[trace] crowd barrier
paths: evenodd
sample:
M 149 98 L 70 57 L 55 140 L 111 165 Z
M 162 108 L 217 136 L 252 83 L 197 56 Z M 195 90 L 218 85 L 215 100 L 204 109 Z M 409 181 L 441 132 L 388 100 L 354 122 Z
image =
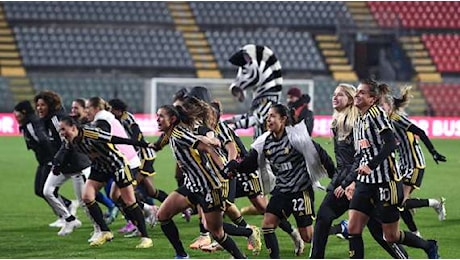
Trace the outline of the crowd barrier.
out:
M 431 138 L 456 139 L 460 139 L 460 117 L 414 117 L 416 116 L 410 118 L 416 125 L 425 131 L 427 135 Z M 17 136 L 21 135 L 18 125 L 12 113 L 0 113 L 0 136 Z M 159 135 L 156 119 L 156 115 L 144 114 L 135 114 L 135 117 L 141 129 L 146 136 L 155 136 Z M 327 137 L 331 136 L 330 126 L 331 120 L 331 116 L 318 116 L 315 117 L 313 136 Z M 253 132 L 252 128 L 248 129 L 242 129 L 236 131 L 241 136 L 252 136 Z M 230 118 L 233 115 L 225 114 L 222 119 Z

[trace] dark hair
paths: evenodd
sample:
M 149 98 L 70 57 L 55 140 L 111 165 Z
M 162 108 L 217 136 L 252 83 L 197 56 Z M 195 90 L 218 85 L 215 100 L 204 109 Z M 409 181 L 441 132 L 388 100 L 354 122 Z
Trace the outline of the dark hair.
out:
M 25 115 L 33 114 L 35 112 L 31 104 L 28 100 L 26 100 L 19 102 L 14 108 L 14 110 L 19 112 Z
M 39 99 L 41 99 L 47 104 L 49 113 L 53 113 L 58 111 L 62 109 L 62 104 L 61 97 L 55 92 L 47 90 L 44 90 L 37 94 L 34 98 L 34 102 L 37 103 Z
M 123 111 L 127 111 L 128 106 L 127 105 L 125 102 L 119 99 L 115 98 L 116 99 L 111 99 L 108 103 L 111 107 L 113 109 Z
M 275 104 L 270 107 L 273 109 L 282 117 L 287 117 L 286 125 L 292 125 L 293 119 L 292 121 L 293 117 L 294 110 L 289 108 L 282 104 Z
M 59 120 L 62 122 L 70 126 L 75 126 L 80 127 L 80 125 L 76 119 L 70 116 L 67 115 L 63 117 Z
M 99 97 L 91 97 L 88 101 L 91 107 L 99 108 L 101 110 L 105 110 L 110 111 L 110 106 L 103 98 Z
M 377 81 L 370 79 L 363 79 L 365 80 L 361 80 L 360 83 L 369 86 L 369 95 L 373 97 L 376 97 L 375 105 L 378 105 L 380 102 L 381 97 L 387 95 L 390 91 L 391 89 L 389 85 L 385 83 L 383 83 L 379 84 Z
M 78 103 L 81 107 L 85 108 L 86 103 L 85 99 L 81 98 L 76 98 L 78 99 L 75 99 L 72 101 Z
M 215 110 L 216 114 L 217 120 L 219 120 L 222 112 L 222 104 L 218 101 L 212 101 L 210 104 L 213 109 Z
M 179 111 L 180 108 L 181 110 L 181 107 L 176 107 L 172 105 L 164 105 L 159 107 L 159 109 L 161 109 L 165 110 L 168 115 L 168 116 L 172 117 L 176 117 L 177 120 L 173 123 L 173 125 L 177 125 L 178 124 L 182 121 L 181 114 Z
M 195 97 L 187 97 L 184 101 L 182 106 L 186 112 L 187 115 L 190 121 L 189 123 L 183 122 L 188 125 L 200 122 L 212 130 L 212 126 L 216 124 L 217 117 L 212 108 L 210 104 L 203 100 L 199 99 Z
M 173 95 L 173 102 L 178 100 L 183 101 L 188 92 L 188 89 L 184 87 L 185 88 L 182 88 Z

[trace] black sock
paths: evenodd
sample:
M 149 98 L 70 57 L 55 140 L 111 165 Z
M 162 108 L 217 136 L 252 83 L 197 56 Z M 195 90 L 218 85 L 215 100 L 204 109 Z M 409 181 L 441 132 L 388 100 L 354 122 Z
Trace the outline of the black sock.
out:
M 224 232 L 224 236 L 221 238 L 220 239 L 215 237 L 214 238 L 218 243 L 236 259 L 243 259 L 247 257 L 240 251 L 233 239 L 230 237 L 225 233 Z
M 262 234 L 263 232 L 266 248 L 267 248 L 269 252 L 270 258 L 275 259 L 279 259 L 280 257 L 279 247 L 277 238 L 275 233 L 275 229 L 273 228 L 262 228 Z
M 362 237 L 362 235 L 360 234 L 352 235 L 354 234 L 349 234 L 349 250 L 350 258 L 355 259 L 363 259 L 364 257 L 364 245 Z
M 291 225 L 287 219 L 285 218 L 281 218 L 283 219 L 280 219 L 279 227 L 284 231 L 289 234 L 290 234 L 294 231 Z
M 205 228 L 203 222 L 202 224 L 202 219 L 200 216 L 199 220 L 199 224 L 200 234 L 202 235 L 206 234 L 209 234 L 209 231 Z
M 401 217 L 406 225 L 407 225 L 408 229 L 412 232 L 413 232 L 417 231 L 417 227 L 414 221 L 413 216 L 409 210 L 408 210 L 406 206 L 402 212 L 400 212 Z
M 341 224 L 338 224 L 331 226 L 329 231 L 329 235 L 333 235 L 342 233 L 342 228 Z
M 70 216 L 65 219 L 67 221 L 65 222 L 70 222 L 75 220 L 76 218 L 72 215 Z
M 64 204 L 67 208 L 70 206 L 72 202 L 68 199 L 62 195 L 57 195 L 60 196 Z
M 375 218 L 371 217 L 368 222 L 367 226 L 372 236 L 377 243 L 395 259 L 405 259 L 409 256 L 407 256 L 407 252 L 405 250 L 401 245 L 392 243 L 388 243 L 388 242 L 384 240 L 383 231 L 381 222 L 377 221 Z
M 409 209 L 416 208 L 427 207 L 429 206 L 429 202 L 428 199 L 420 199 L 412 198 L 407 200 L 406 200 L 405 204 L 405 208 Z
M 153 196 L 153 198 L 159 200 L 161 202 L 162 202 L 166 199 L 168 195 L 165 191 L 157 189 L 155 191 L 155 196 Z
M 421 238 L 410 232 L 406 231 L 400 231 L 400 238 L 399 243 L 402 244 L 406 245 L 410 247 L 419 248 L 423 249 L 426 251 L 428 251 L 430 244 L 425 240 Z
M 100 227 L 101 231 L 110 231 L 105 221 L 104 222 L 103 214 L 97 202 L 95 201 L 93 201 L 89 203 L 86 203 L 86 206 L 90 214 L 94 220 L 99 226 Z
M 139 205 L 136 202 L 130 206 L 126 207 L 125 210 L 126 213 L 141 234 L 142 237 L 149 237 L 148 233 L 146 228 L 144 215 Z
M 246 227 L 247 225 L 247 223 L 242 215 L 239 215 L 241 216 L 235 219 L 232 219 L 232 221 L 235 225 L 243 227 Z
M 251 228 L 241 227 L 243 226 L 237 226 L 233 224 L 223 222 L 223 228 L 225 232 L 226 233 L 233 236 L 242 236 L 249 237 L 253 232 Z
M 177 256 L 187 256 L 187 254 L 179 237 L 179 233 L 177 227 L 174 222 L 173 220 L 166 220 L 168 221 L 161 222 L 161 228 L 163 232 L 170 242 L 175 250 Z

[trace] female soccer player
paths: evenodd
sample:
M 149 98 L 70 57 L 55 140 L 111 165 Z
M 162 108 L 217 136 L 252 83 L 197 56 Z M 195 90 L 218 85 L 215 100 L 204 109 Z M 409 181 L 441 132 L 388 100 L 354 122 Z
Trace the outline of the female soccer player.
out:
M 159 107 L 157 114 L 157 119 L 159 130 L 169 137 L 169 142 L 176 159 L 185 176 L 185 184 L 169 194 L 166 200 L 162 203 L 158 212 L 158 220 L 164 233 L 174 248 L 176 254 L 175 258 L 189 258 L 179 237 L 179 232 L 172 218 L 190 206 L 189 202 L 200 205 L 204 213 L 203 213 L 208 229 L 216 241 L 235 258 L 245 258 L 231 237 L 226 234 L 223 229 L 223 222 L 222 211 L 223 207 L 221 177 L 220 169 L 223 169 L 223 160 L 211 145 L 208 145 L 199 140 L 192 132 L 193 128 L 197 123 L 196 118 L 187 116 L 183 113 L 179 114 L 178 110 L 174 107 L 170 105 Z M 212 110 L 210 108 L 203 108 L 207 110 L 209 115 L 212 116 Z
M 257 167 L 264 166 L 267 160 L 277 180 L 265 212 L 262 227 L 266 246 L 270 253 L 270 258 L 279 258 L 279 248 L 275 230 L 281 219 L 294 215 L 302 238 L 305 242 L 310 243 L 313 233 L 312 223 L 315 215 L 314 210 L 314 197 L 313 186 L 320 177 L 332 176 L 335 168 L 332 160 L 322 148 L 311 140 L 304 122 L 300 122 L 294 126 L 290 126 L 290 116 L 288 108 L 277 103 L 269 109 L 267 121 L 268 131 L 256 139 L 249 154 L 241 163 L 227 166 L 229 171 L 235 169 L 241 173 L 250 173 L 255 171 Z
M 334 149 L 337 165 L 337 171 L 327 189 L 327 193 L 319 208 L 315 224 L 311 253 L 309 258 L 316 259 L 324 258 L 330 228 L 333 220 L 339 217 L 348 210 L 350 202 L 345 195 L 345 188 L 354 180 L 349 176 L 353 176 L 353 171 L 354 157 L 355 151 L 353 137 L 353 128 L 355 123 L 359 116 L 358 110 L 353 103 L 353 98 L 356 93 L 356 88 L 348 84 L 339 84 L 334 91 L 332 98 L 332 104 L 334 111 L 331 127 L 333 133 Z M 394 258 L 406 258 L 406 253 L 404 249 L 396 245 L 391 247 L 383 238 L 381 223 L 372 216 L 367 225 L 374 239 Z
M 440 221 L 445 219 L 446 214 L 444 198 L 438 199 L 410 199 L 410 194 L 416 189 L 420 189 L 426 165 L 423 153 L 416 136 L 420 138 L 432 155 L 436 163 L 446 161 L 446 157 L 438 153 L 424 131 L 412 123 L 403 110 L 408 104 L 410 100 L 410 91 L 411 87 L 404 87 L 401 92 L 401 99 L 388 94 L 382 97 L 382 106 L 388 114 L 394 127 L 394 130 L 398 143 L 397 149 L 399 154 L 399 163 L 403 178 L 404 199 L 403 203 L 405 211 L 401 212 L 401 216 L 411 232 L 420 236 L 420 234 L 414 221 L 412 214 L 409 209 L 417 207 L 433 207 L 437 213 Z
M 372 80 L 364 80 L 359 84 L 354 100 L 354 105 L 358 108 L 360 115 L 354 127 L 354 141 L 359 160 L 359 165 L 356 171 L 357 175 L 355 182 L 354 192 L 350 202 L 349 219 L 349 246 L 351 258 L 364 258 L 364 245 L 362 237 L 363 228 L 372 214 L 379 214 L 382 222 L 382 226 L 385 240 L 390 243 L 398 243 L 422 249 L 426 252 L 429 258 L 439 258 L 437 242 L 433 240 L 424 240 L 410 232 L 399 230 L 399 213 L 398 208 L 403 200 L 401 176 L 397 168 L 393 151 L 396 147 L 396 141 L 391 124 L 384 110 L 378 106 L 382 96 L 389 92 L 388 86 L 376 82 Z
M 103 218 L 102 212 L 95 200 L 96 193 L 109 178 L 113 177 L 121 195 L 120 195 L 124 203 L 124 211 L 137 226 L 142 235 L 141 242 L 135 247 L 140 248 L 147 248 L 153 246 L 152 240 L 148 236 L 145 225 L 145 221 L 143 213 L 135 198 L 134 191 L 132 184 L 133 179 L 125 158 L 117 148 L 112 144 L 127 144 L 147 147 L 147 143 L 135 142 L 129 139 L 113 136 L 108 132 L 104 131 L 99 128 L 93 128 L 89 126 L 79 126 L 75 119 L 68 117 L 64 117 L 60 123 L 60 133 L 67 140 L 67 145 L 70 149 L 87 154 L 92 161 L 91 168 L 91 172 L 89 178 L 85 184 L 85 189 L 83 195 L 83 199 L 92 217 L 102 230 L 99 236 L 89 244 L 92 246 L 99 246 L 113 239 L 113 235 L 110 231 Z

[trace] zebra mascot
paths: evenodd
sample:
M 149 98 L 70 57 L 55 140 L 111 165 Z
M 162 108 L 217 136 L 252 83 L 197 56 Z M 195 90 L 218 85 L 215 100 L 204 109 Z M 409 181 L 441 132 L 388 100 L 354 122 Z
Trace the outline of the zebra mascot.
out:
M 281 66 L 273 51 L 267 47 L 253 44 L 248 44 L 232 55 L 229 60 L 232 64 L 239 67 L 238 73 L 235 80 L 230 86 L 230 90 L 233 96 L 237 97 L 240 102 L 244 101 L 246 90 L 252 88 L 253 92 L 251 107 L 246 114 L 238 115 L 227 121 L 229 123 L 233 123 L 236 129 L 254 127 L 254 138 L 256 138 L 266 131 L 265 121 L 271 105 L 279 103 L 281 98 L 282 85 L 283 81 L 282 77 Z

